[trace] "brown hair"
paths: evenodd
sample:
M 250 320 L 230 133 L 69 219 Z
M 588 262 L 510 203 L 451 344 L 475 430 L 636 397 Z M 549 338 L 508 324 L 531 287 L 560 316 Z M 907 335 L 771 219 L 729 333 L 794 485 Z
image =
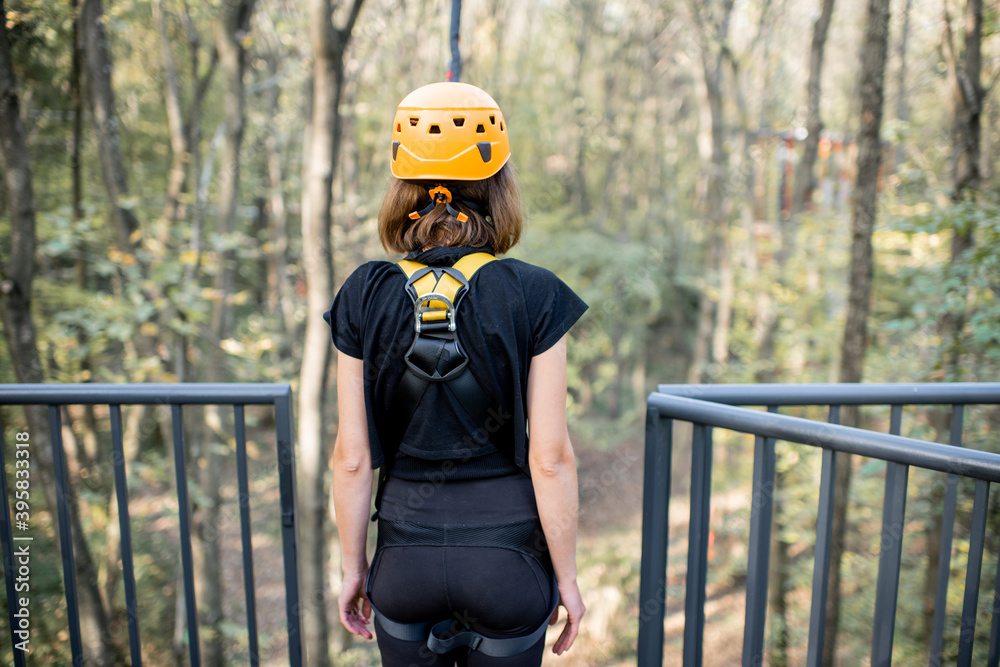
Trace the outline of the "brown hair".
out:
M 519 191 L 509 165 L 504 165 L 497 173 L 487 179 L 475 181 L 446 181 L 442 182 L 401 180 L 393 177 L 378 216 L 379 237 L 384 248 L 391 252 L 407 253 L 430 246 L 457 246 L 490 247 L 497 254 L 503 254 L 519 241 L 522 225 L 522 216 Z M 448 188 L 453 196 L 452 207 L 469 217 L 463 224 L 449 213 L 444 204 L 439 204 L 426 215 L 416 220 L 409 219 L 409 214 L 422 208 L 431 200 L 427 190 L 441 184 Z M 479 212 L 464 204 L 462 200 L 469 201 L 481 208 Z

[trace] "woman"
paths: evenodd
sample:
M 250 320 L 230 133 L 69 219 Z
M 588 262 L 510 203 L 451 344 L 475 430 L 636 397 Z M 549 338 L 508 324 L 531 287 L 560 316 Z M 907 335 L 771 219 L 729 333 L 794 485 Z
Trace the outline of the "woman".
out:
M 552 650 L 559 655 L 572 646 L 585 610 L 576 581 L 575 549 L 578 494 L 574 453 L 566 429 L 566 334 L 587 306 L 551 272 L 514 259 L 494 259 L 518 242 L 521 229 L 520 200 L 508 161 L 510 150 L 504 118 L 493 98 L 467 83 L 437 83 L 417 89 L 400 103 L 393 126 L 392 181 L 379 215 L 379 235 L 386 250 L 408 254 L 399 265 L 383 261 L 363 264 L 347 279 L 326 316 L 338 353 L 339 428 L 334 455 L 334 499 L 343 556 L 343 590 L 339 600 L 340 620 L 349 631 L 370 639 L 372 607 L 383 666 L 538 666 L 542 660 L 545 626 L 557 622 L 559 604 L 569 617 Z M 369 569 L 366 541 L 374 468 L 381 469 L 375 508 L 379 524 L 378 547 Z

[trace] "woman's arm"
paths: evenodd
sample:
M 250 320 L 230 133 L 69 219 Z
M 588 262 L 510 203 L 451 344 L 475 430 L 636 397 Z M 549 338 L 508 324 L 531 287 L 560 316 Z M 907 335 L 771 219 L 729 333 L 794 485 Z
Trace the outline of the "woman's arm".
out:
M 527 397 L 530 440 L 529 465 L 540 517 L 558 583 L 561 605 L 567 609 L 568 620 L 552 651 L 559 654 L 569 649 L 579 631 L 580 621 L 585 610 L 577 583 L 576 542 L 578 507 L 578 489 L 575 457 L 566 426 L 565 412 L 566 396 L 566 359 L 567 339 L 565 336 L 552 348 L 532 358 L 529 372 Z M 555 623 L 557 612 L 549 622 Z
M 372 639 L 372 635 L 366 626 L 370 623 L 371 607 L 363 592 L 369 567 L 366 548 L 373 475 L 369 445 L 363 386 L 363 361 L 338 351 L 338 364 L 337 379 L 339 422 L 333 461 L 333 495 L 342 553 L 343 586 L 339 601 L 340 620 L 350 632 Z

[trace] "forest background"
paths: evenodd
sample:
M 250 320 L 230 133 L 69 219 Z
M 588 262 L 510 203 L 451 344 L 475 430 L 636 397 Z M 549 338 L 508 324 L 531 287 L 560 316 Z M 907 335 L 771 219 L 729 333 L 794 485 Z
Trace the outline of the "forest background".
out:
M 463 10 L 461 79 L 490 91 L 505 113 L 527 221 L 522 243 L 512 255 L 553 269 L 591 305 L 570 337 L 568 406 L 581 466 L 581 574 L 590 611 L 581 644 L 557 663 L 606 665 L 633 660 L 637 627 L 638 495 L 644 398 L 659 382 L 991 381 L 1000 371 L 1000 233 L 996 171 L 1000 116 L 993 88 L 1000 73 L 997 7 L 958 0 L 635 0 L 466 0 Z M 7 187 L 0 192 L 0 304 L 7 347 L 0 347 L 0 382 L 291 382 L 296 400 L 303 614 L 310 664 L 378 664 L 371 647 L 354 644 L 335 622 L 339 564 L 329 492 L 328 461 L 336 432 L 334 375 L 325 312 L 338 286 L 360 262 L 384 257 L 374 223 L 388 180 L 390 122 L 404 94 L 448 73 L 450 4 L 441 0 L 7 0 L 0 58 L 0 130 Z M 178 664 L 186 654 L 168 416 L 151 407 L 126 410 L 126 438 L 134 521 L 144 649 L 148 664 Z M 74 408 L 65 412 L 86 649 L 95 664 L 121 663 L 128 649 L 105 410 Z M 188 421 L 203 659 L 214 666 L 246 659 L 245 614 L 235 578 L 227 583 L 235 496 L 227 416 L 208 410 Z M 818 459 L 807 449 L 780 443 L 767 663 L 799 663 L 804 651 Z M 720 649 L 706 660 L 730 665 L 741 634 L 751 446 L 736 435 L 716 450 L 713 567 L 708 634 Z M 839 628 L 828 628 L 828 663 L 854 664 L 867 655 L 883 466 L 855 460 L 842 558 L 851 573 L 830 594 L 844 599 Z M 911 484 L 907 552 L 895 651 L 903 665 L 926 654 L 941 484 Z M 259 560 L 280 572 L 268 418 L 250 412 Z M 38 661 L 68 662 L 59 568 L 55 558 L 39 572 Z M 261 577 L 265 665 L 284 662 L 280 580 Z M 684 563 L 672 545 L 668 594 L 668 656 L 676 656 Z M 970 414 L 965 427 L 969 444 L 999 451 L 997 413 Z M 908 435 L 947 442 L 947 415 L 928 409 L 908 419 Z M 47 416 L 4 410 L 3 428 L 30 428 L 37 452 L 46 451 Z M 962 590 L 963 531 L 959 517 L 953 592 Z M 35 512 L 54 550 L 57 543 L 47 505 Z M 683 518 L 684 465 L 676 464 L 675 505 Z M 878 429 L 885 415 L 862 412 L 854 423 Z M 35 462 L 45 480 L 52 466 L 43 453 Z M 991 531 L 987 553 L 997 554 L 1000 537 Z

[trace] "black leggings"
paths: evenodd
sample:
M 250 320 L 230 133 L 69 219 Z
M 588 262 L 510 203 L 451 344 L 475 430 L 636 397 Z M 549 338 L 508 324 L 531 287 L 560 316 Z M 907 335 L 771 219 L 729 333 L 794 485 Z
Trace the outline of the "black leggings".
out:
M 437 622 L 450 619 L 485 636 L 503 638 L 528 635 L 544 623 L 552 603 L 551 566 L 545 556 L 540 559 L 512 548 L 481 546 L 406 546 L 380 546 L 372 562 L 371 601 L 381 614 L 398 623 Z M 433 525 L 448 523 L 483 523 L 502 516 L 507 522 L 537 515 L 529 479 L 521 475 L 493 480 L 450 482 L 440 486 L 415 509 L 410 492 L 420 483 L 389 479 L 379 512 L 384 518 Z M 533 647 L 515 656 L 498 659 L 463 647 L 442 656 L 431 652 L 423 641 L 402 641 L 381 630 L 376 619 L 376 631 L 383 667 L 536 667 L 541 664 L 545 641 L 543 636 Z M 481 512 L 476 507 L 488 508 Z

